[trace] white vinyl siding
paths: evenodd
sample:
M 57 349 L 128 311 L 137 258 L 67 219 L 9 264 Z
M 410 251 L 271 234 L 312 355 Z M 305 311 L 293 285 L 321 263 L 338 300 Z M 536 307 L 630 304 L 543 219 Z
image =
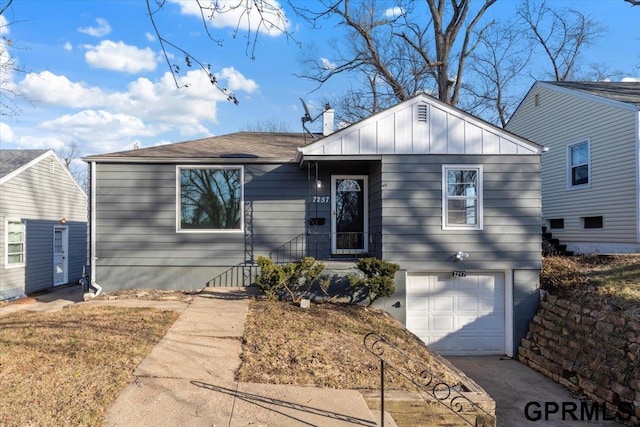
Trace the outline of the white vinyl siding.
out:
M 520 107 L 518 113 L 507 125 L 508 130 L 550 148 L 542 157 L 542 206 L 544 219 L 564 218 L 564 230 L 554 231 L 554 235 L 564 243 L 578 242 L 625 243 L 636 243 L 638 233 L 637 216 L 638 192 L 637 188 L 638 166 L 636 153 L 637 127 L 637 112 L 627 108 L 618 107 L 611 102 L 598 102 L 582 96 L 572 96 L 562 91 L 549 89 L 547 85 L 539 84 L 531 90 L 539 94 L 540 106 L 535 108 L 533 96 L 529 96 Z M 567 191 L 567 145 L 588 140 L 590 147 L 590 186 L 579 191 Z M 606 233 L 583 228 L 581 217 L 603 216 Z

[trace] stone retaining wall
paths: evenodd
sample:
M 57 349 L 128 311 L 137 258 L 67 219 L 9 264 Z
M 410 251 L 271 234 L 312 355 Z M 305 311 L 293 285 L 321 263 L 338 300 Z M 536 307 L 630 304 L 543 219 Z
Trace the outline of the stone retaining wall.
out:
M 605 405 L 609 415 L 618 413 L 620 419 L 627 420 L 633 425 L 640 425 L 640 323 L 609 309 L 594 310 L 551 295 L 546 295 L 541 303 L 537 313 L 530 325 L 528 334 L 521 344 L 518 355 L 519 360 L 569 389 L 574 394 L 583 395 L 600 406 Z

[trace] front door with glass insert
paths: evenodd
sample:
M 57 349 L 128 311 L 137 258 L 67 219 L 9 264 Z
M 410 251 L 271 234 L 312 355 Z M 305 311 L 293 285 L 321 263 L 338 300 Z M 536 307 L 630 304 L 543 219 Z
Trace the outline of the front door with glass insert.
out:
M 332 177 L 332 254 L 355 254 L 366 253 L 368 249 L 368 181 L 367 176 L 359 175 L 341 175 Z
M 68 283 L 68 228 L 65 226 L 54 226 L 53 253 L 53 267 L 54 273 L 53 278 L 54 286 L 62 285 Z

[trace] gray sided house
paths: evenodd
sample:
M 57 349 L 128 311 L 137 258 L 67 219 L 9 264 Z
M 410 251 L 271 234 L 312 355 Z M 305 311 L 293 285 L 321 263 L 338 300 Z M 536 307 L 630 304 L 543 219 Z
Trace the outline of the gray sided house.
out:
M 543 220 L 554 236 L 570 250 L 582 253 L 631 253 L 640 251 L 640 83 L 586 82 L 537 82 L 532 87 L 508 123 L 505 129 L 549 147 L 549 152 L 543 154 L 541 162 Z
M 537 308 L 541 256 L 539 171 L 541 147 L 422 94 L 351 126 L 315 139 L 301 134 L 259 133 L 244 132 L 176 144 L 89 157 L 91 179 L 93 280 L 107 291 L 131 287 L 200 288 L 207 284 L 242 285 L 242 277 L 227 274 L 237 265 L 252 265 L 260 254 L 278 261 L 287 261 L 309 255 L 334 265 L 359 256 L 375 256 L 401 265 L 401 270 L 396 276 L 397 294 L 378 303 L 434 349 L 444 354 L 513 354 Z
M 65 166 L 52 150 L 0 150 L 0 300 L 19 298 L 33 292 L 78 281 L 87 260 L 87 196 L 77 184 Z

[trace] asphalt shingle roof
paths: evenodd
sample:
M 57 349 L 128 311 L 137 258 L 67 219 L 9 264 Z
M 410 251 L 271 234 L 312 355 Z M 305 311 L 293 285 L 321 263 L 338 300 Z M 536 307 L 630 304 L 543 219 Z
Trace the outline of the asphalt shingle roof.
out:
M 250 132 L 249 132 L 240 132 L 230 134 L 183 142 L 93 156 L 87 157 L 86 160 L 94 160 L 120 158 L 143 158 L 147 159 L 160 158 L 240 158 L 293 159 L 297 152 L 297 148 L 305 145 L 305 138 L 303 133 Z M 317 140 L 307 135 L 307 144 Z
M 2 149 L 0 152 L 0 178 L 5 176 L 16 170 L 47 152 L 49 150 L 8 150 Z
M 587 93 L 593 95 L 602 97 L 617 101 L 635 105 L 640 108 L 640 82 L 544 82 L 554 85 Z

